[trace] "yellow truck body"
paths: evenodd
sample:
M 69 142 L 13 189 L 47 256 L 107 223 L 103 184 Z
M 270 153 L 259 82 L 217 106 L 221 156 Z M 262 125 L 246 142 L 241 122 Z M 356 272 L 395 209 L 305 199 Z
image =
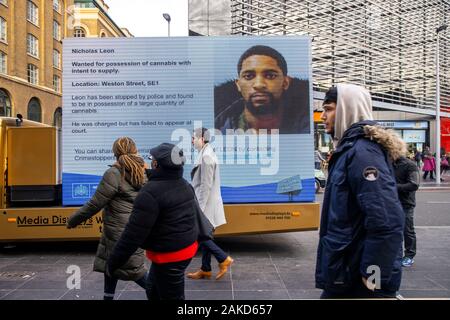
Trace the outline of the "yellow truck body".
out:
M 0 154 L 2 175 L 0 189 L 0 242 L 43 241 L 95 240 L 100 237 L 102 230 L 102 211 L 75 229 L 66 229 L 65 224 L 68 218 L 78 207 L 61 207 L 61 178 L 59 161 L 60 157 L 58 145 L 58 128 L 31 121 L 25 120 L 21 122 L 14 118 L 0 117 Z M 221 236 L 296 231 L 317 230 L 319 225 L 319 203 L 259 203 L 257 204 L 236 204 L 224 205 L 227 223 L 217 228 L 216 235 Z

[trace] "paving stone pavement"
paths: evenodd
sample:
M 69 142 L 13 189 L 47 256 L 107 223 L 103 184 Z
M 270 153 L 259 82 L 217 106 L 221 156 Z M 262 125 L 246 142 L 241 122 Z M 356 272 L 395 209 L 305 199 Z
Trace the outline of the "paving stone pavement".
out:
M 238 300 L 315 299 L 319 298 L 321 291 L 314 287 L 314 270 L 318 235 L 317 231 L 302 232 L 218 238 L 216 242 L 236 260 L 225 277 L 220 280 L 196 280 L 186 279 L 186 300 Z M 96 248 L 96 242 L 86 243 L 46 243 L 19 245 L 13 248 L 0 249 L 0 300 L 97 300 L 102 299 L 103 275 L 92 271 L 92 263 Z M 400 293 L 404 298 L 450 298 L 450 251 L 447 246 L 450 241 L 450 227 L 417 227 L 418 251 L 413 267 L 404 269 L 402 285 Z M 142 289 L 133 282 L 119 281 L 115 299 L 122 300 L 142 300 L 146 298 Z M 65 271 L 72 265 L 80 266 L 81 288 L 69 290 L 66 285 L 69 274 Z M 194 270 L 200 266 L 200 256 L 196 255 L 187 271 Z M 213 273 L 218 271 L 217 265 L 213 264 Z

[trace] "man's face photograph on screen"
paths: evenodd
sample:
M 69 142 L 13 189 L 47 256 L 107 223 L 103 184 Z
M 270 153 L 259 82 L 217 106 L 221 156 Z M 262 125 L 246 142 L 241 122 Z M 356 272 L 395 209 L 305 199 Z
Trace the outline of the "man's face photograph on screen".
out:
M 271 57 L 263 55 L 252 55 L 245 59 L 242 64 L 242 68 L 239 75 L 239 79 L 236 81 L 236 85 L 246 104 L 247 109 L 254 115 L 266 115 L 276 113 L 281 104 L 282 97 L 284 92 L 289 86 L 289 78 L 283 74 L 282 70 L 275 59 Z

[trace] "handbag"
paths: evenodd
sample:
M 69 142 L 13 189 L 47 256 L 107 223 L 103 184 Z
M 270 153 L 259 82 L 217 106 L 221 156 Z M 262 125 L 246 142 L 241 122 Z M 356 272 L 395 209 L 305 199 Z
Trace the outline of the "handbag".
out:
M 205 215 L 201 209 L 199 205 L 198 200 L 195 194 L 195 192 L 192 186 L 191 187 L 194 195 L 196 216 L 196 222 L 197 226 L 198 234 L 197 240 L 200 242 L 209 240 L 213 240 L 213 237 L 214 227 L 209 220 Z

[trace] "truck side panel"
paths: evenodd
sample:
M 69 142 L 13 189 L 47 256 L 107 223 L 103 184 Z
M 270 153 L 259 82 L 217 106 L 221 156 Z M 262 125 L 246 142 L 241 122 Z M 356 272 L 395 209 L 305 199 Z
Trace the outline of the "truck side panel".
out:
M 0 242 L 28 241 L 33 240 L 91 240 L 100 238 L 102 228 L 102 213 L 98 213 L 88 221 L 74 229 L 66 229 L 65 225 L 69 216 L 78 208 L 74 207 L 54 207 L 52 208 L 12 208 L 4 209 L 0 217 Z M 309 204 L 262 204 L 240 205 L 225 205 L 227 224 L 217 228 L 216 232 L 217 236 L 297 231 L 316 230 L 319 224 L 319 219 L 317 213 L 319 206 L 318 202 Z

